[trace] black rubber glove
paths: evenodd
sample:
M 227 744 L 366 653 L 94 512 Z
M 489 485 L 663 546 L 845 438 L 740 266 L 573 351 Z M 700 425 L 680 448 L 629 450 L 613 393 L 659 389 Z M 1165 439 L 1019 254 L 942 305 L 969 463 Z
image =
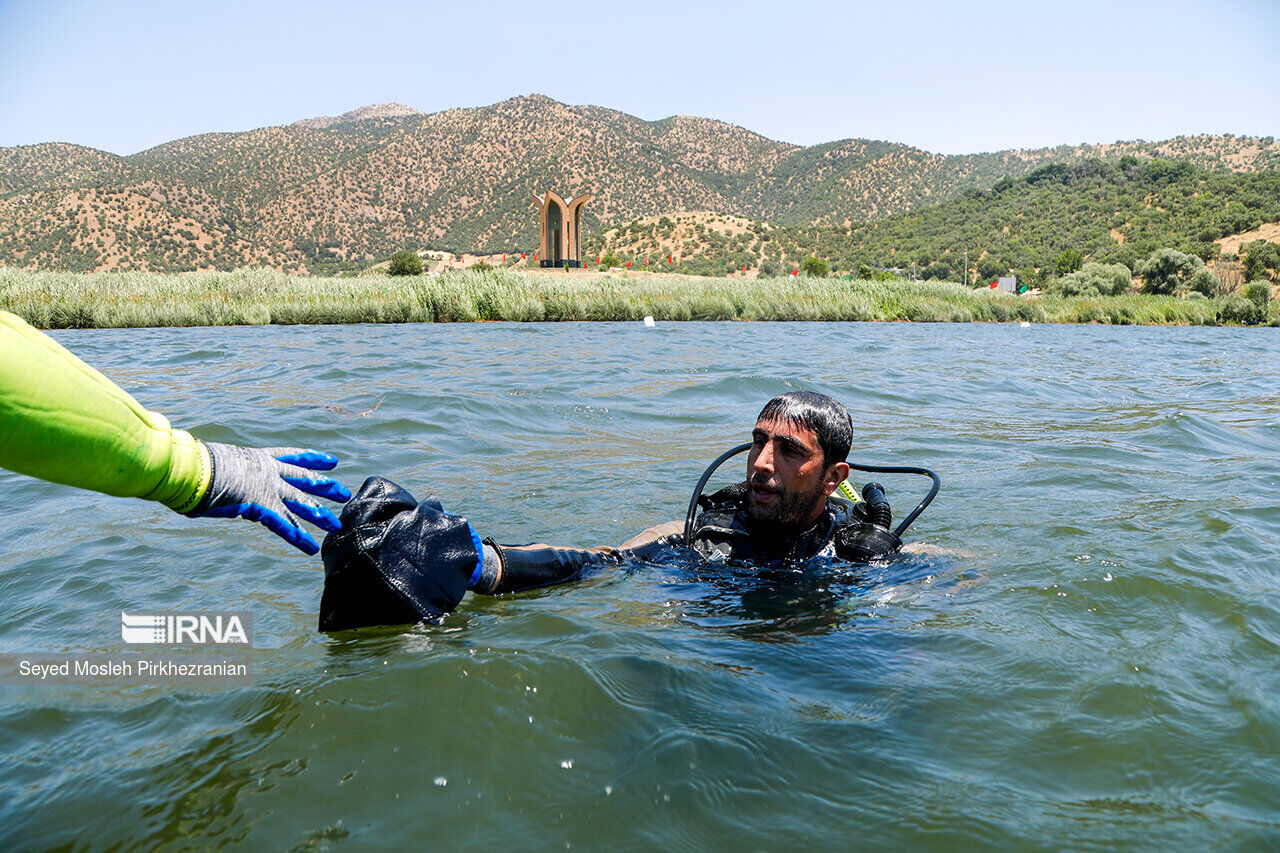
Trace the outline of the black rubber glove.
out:
M 437 621 L 457 606 L 483 559 L 482 543 L 465 518 L 446 513 L 437 499 L 418 502 L 407 490 L 384 478 L 369 477 L 341 513 L 342 530 L 326 537 L 321 551 L 326 573 L 318 623 L 321 631 L 337 631 L 372 625 L 406 624 L 426 620 Z

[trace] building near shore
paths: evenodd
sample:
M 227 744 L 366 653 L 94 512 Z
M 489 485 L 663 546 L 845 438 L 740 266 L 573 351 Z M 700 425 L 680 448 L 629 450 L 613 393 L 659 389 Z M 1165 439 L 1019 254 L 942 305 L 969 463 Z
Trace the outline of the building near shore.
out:
M 582 266 L 580 255 L 580 229 L 581 207 L 592 198 L 589 193 L 583 193 L 568 201 L 553 191 L 548 190 L 544 195 L 533 194 L 533 203 L 539 210 L 540 237 L 538 258 L 540 267 L 563 267 L 578 268 Z

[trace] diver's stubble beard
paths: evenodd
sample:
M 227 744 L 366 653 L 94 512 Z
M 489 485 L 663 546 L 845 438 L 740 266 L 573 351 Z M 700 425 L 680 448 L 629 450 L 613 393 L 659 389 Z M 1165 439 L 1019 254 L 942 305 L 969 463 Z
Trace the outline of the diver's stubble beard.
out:
M 808 527 L 808 516 L 820 502 L 824 504 L 826 496 L 821 483 L 809 492 L 796 492 L 777 486 L 772 493 L 776 499 L 769 504 L 758 503 L 755 497 L 751 496 L 748 503 L 748 515 L 754 521 L 800 532 L 800 527 Z M 763 485 L 767 483 L 767 477 L 752 481 L 751 485 Z

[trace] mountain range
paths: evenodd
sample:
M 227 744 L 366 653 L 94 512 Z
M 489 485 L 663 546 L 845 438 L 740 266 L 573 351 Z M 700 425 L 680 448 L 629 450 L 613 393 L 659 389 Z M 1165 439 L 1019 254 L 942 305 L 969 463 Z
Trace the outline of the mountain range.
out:
M 566 197 L 589 191 L 593 197 L 583 210 L 585 235 L 640 218 L 707 210 L 785 226 L 848 227 L 933 205 L 966 190 L 988 190 L 1002 179 L 1022 177 L 1045 165 L 1134 156 L 1188 160 L 1198 168 L 1250 172 L 1280 169 L 1280 144 L 1275 139 L 1203 135 L 1153 142 L 1135 141 L 962 155 L 939 155 L 894 142 L 850 139 L 806 147 L 779 142 L 722 121 L 681 115 L 650 122 L 606 107 L 568 105 L 534 94 L 486 106 L 425 114 L 395 103 L 245 132 L 201 134 L 124 157 L 64 142 L 0 148 L 0 265 L 69 270 L 129 269 L 166 271 L 263 265 L 312 273 L 359 269 L 404 248 L 478 252 L 531 251 L 538 236 L 531 195 L 553 188 Z

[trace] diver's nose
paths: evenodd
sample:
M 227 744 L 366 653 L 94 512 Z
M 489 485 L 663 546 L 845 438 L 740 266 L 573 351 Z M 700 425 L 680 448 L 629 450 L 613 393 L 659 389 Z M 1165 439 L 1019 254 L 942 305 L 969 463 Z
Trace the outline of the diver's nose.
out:
M 755 456 L 753 464 L 753 471 L 761 471 L 770 474 L 774 471 L 773 460 L 773 452 L 771 443 L 766 442 Z

